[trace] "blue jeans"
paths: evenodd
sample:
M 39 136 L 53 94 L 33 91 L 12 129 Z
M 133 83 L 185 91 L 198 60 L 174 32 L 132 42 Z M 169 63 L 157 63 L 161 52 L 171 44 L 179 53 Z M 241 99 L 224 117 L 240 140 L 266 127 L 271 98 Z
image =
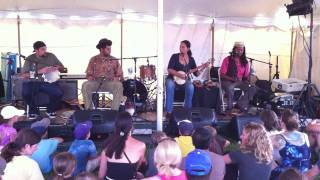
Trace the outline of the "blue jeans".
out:
M 39 113 L 37 107 L 39 102 L 36 101 L 42 101 L 37 97 L 39 93 L 40 92 L 44 93 L 49 96 L 49 101 L 47 105 L 47 109 L 48 113 L 50 113 L 55 112 L 62 98 L 63 94 L 62 90 L 58 84 L 58 82 L 50 83 L 38 81 L 31 81 L 23 83 L 22 94 L 25 103 L 29 105 L 29 113 L 31 114 L 35 114 Z
M 166 112 L 171 113 L 173 109 L 174 94 L 175 92 L 176 87 L 185 89 L 185 93 L 184 106 L 186 108 L 191 108 L 192 106 L 192 100 L 194 92 L 194 87 L 191 81 L 189 80 L 188 79 L 184 85 L 177 85 L 172 79 L 168 78 L 166 80 Z

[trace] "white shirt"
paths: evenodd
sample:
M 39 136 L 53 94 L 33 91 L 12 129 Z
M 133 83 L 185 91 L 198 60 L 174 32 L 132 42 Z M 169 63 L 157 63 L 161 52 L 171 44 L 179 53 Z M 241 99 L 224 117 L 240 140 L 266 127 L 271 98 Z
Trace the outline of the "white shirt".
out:
M 44 178 L 38 165 L 37 162 L 27 156 L 22 155 L 20 156 L 14 156 L 12 160 L 8 163 L 4 171 L 4 175 L 2 177 L 3 180 L 44 180 Z

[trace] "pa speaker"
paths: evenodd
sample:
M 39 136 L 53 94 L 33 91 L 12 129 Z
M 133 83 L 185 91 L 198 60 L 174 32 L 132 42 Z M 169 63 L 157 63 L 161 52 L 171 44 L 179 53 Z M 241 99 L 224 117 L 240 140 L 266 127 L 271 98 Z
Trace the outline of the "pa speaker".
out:
M 185 108 L 175 108 L 172 113 L 172 117 L 169 119 L 169 123 L 165 133 L 167 133 L 171 136 L 177 136 L 179 135 L 178 131 L 177 122 L 187 119 L 193 122 L 194 129 L 205 126 L 211 126 L 215 121 L 215 111 L 209 108 L 202 108 L 198 107 L 196 108 L 187 109 Z
M 243 116 L 237 116 L 233 117 L 230 123 L 229 129 L 229 133 L 226 135 L 228 135 L 232 138 L 238 140 L 240 140 L 240 137 L 244 128 L 248 123 L 253 122 L 261 124 L 263 124 L 259 116 L 255 116 L 245 115 Z
M 75 124 L 81 122 L 88 121 L 92 121 L 93 126 L 91 130 L 91 133 L 95 135 L 96 134 L 107 134 L 111 132 L 113 132 L 115 124 L 115 120 L 118 113 L 118 111 L 112 110 L 77 110 L 73 115 L 73 123 Z

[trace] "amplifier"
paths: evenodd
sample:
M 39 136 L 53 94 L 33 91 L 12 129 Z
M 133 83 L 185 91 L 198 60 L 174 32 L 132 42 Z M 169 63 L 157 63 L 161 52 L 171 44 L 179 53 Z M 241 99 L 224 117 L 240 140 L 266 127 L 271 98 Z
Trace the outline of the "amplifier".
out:
M 289 108 L 293 106 L 294 102 L 295 102 L 294 95 L 286 93 L 275 93 L 275 97 L 272 99 L 272 103 L 273 102 L 278 106 L 285 108 Z
M 307 82 L 305 81 L 294 78 L 289 78 L 287 79 L 273 79 L 272 82 L 272 86 L 277 89 L 286 92 L 294 92 L 301 91 L 305 84 L 307 84 Z

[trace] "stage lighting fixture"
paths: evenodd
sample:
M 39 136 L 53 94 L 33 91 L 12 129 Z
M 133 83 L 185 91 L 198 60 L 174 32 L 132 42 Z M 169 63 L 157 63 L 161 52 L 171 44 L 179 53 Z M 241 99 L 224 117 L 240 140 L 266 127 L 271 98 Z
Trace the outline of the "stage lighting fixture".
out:
M 287 9 L 289 16 L 301 15 L 305 15 L 311 13 L 312 8 L 313 0 L 292 0 L 293 3 L 288 5 L 285 5 Z

